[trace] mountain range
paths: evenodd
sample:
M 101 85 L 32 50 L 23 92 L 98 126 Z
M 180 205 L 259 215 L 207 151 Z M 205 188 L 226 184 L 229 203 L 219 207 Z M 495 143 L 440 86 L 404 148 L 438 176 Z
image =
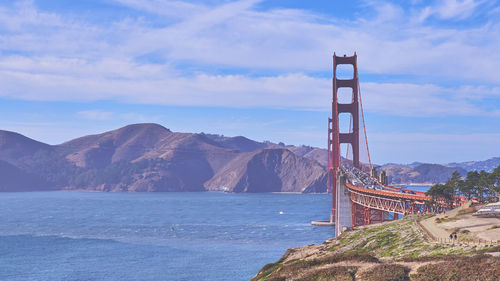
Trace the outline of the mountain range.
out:
M 159 124 L 132 124 L 119 129 L 95 135 L 84 136 L 58 145 L 49 145 L 29 138 L 14 132 L 0 130 L 0 191 L 70 190 L 123 191 L 151 192 L 176 191 L 270 192 L 325 192 L 327 184 L 327 152 L 323 149 L 307 146 L 295 146 L 265 142 L 257 142 L 241 136 L 229 137 L 214 134 L 173 132 Z M 378 168 L 386 171 L 393 183 L 409 182 L 444 182 L 455 169 L 464 174 L 469 170 L 478 167 L 489 169 L 500 164 L 500 156 L 486 161 L 458 163 L 443 165 L 432 164 L 404 165 L 389 164 Z

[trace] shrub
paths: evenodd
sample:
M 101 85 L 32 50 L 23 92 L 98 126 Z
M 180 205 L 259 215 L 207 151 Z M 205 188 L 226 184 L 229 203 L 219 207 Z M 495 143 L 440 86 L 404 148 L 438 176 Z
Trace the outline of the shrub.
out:
M 382 264 L 371 268 L 364 272 L 360 274 L 360 280 L 371 281 L 378 281 L 382 280 L 387 281 L 405 281 L 410 280 L 408 274 L 410 270 L 406 267 L 398 264 Z
M 427 280 L 458 281 L 470 281 L 474 280 L 491 281 L 498 280 L 498 276 L 500 276 L 500 258 L 487 255 L 475 255 L 477 256 L 459 258 L 455 260 L 441 262 L 434 264 L 430 264 L 420 267 L 417 271 L 417 273 L 411 276 L 412 280 L 420 281 Z
M 355 275 L 357 271 L 357 267 L 341 266 L 336 266 L 327 268 L 315 271 L 307 275 L 300 279 L 295 279 L 298 280 L 304 281 L 309 280 L 325 280 L 348 281 L 355 281 Z

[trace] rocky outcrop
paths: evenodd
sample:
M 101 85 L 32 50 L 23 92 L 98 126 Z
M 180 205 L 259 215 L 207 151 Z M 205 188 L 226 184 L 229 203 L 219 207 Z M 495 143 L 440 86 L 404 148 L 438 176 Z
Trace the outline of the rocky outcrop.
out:
M 317 163 L 313 161 L 297 155 L 286 149 L 282 148 L 274 148 L 272 149 L 263 149 L 252 153 L 248 153 L 241 155 L 230 162 L 205 184 L 206 190 L 213 190 L 231 192 L 326 192 L 326 170 Z
M 298 155 L 317 162 L 321 165 L 325 167 L 328 165 L 328 153 L 326 149 L 322 149 L 314 147 L 306 146 L 287 146 L 287 150 L 288 149 Z

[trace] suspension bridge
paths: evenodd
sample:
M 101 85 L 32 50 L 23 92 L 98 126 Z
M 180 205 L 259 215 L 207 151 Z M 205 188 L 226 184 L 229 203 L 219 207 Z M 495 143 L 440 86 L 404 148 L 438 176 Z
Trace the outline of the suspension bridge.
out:
M 336 235 L 340 235 L 345 230 L 353 227 L 392 220 L 411 214 L 424 213 L 431 211 L 425 202 L 431 199 L 422 192 L 387 185 L 387 178 L 383 171 L 379 177 L 372 166 L 368 146 L 357 66 L 357 56 L 355 52 L 353 56 L 341 56 L 333 55 L 333 83 L 332 117 L 328 119 L 328 167 L 329 175 L 328 188 L 333 197 L 329 224 L 335 224 Z M 353 70 L 353 76 L 346 79 L 337 77 L 338 65 L 351 65 Z M 344 126 L 339 119 L 339 114 L 350 114 L 348 131 L 340 131 Z M 349 102 L 339 99 L 339 91 L 344 87 L 352 94 Z M 367 161 L 360 161 L 360 143 L 366 147 Z M 341 145 L 346 145 L 346 157 L 341 157 Z M 352 159 L 348 159 L 350 149 L 352 153 Z M 362 124 L 360 129 L 360 115 Z

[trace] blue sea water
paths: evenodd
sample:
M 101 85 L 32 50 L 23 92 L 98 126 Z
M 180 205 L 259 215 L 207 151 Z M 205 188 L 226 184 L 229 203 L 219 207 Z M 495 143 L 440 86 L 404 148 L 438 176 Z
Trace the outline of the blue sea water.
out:
M 402 188 L 409 189 L 415 191 L 420 191 L 425 192 L 429 190 L 431 186 L 429 185 L 411 185 L 407 186 L 402 186 Z
M 328 219 L 331 203 L 331 194 L 247 194 L 209 193 L 116 193 L 70 192 L 33 192 L 29 193 L 0 193 L 0 280 L 236 280 L 249 280 L 263 265 L 278 260 L 288 248 L 323 242 L 334 235 L 333 228 L 311 226 L 310 220 Z

